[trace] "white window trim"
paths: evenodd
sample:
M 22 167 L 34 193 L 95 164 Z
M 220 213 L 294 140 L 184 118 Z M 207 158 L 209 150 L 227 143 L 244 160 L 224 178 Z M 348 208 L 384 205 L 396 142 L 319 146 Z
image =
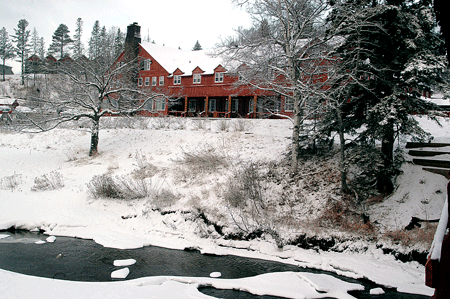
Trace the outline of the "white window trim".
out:
M 157 77 L 152 77 L 152 86 L 156 86 L 157 84 Z
M 223 74 L 225 73 L 221 72 L 217 72 L 216 74 L 215 72 L 215 83 L 222 83 L 224 80 L 224 76 Z
M 160 76 L 159 79 L 159 85 L 162 86 L 164 85 L 164 76 Z
M 174 75 L 173 78 L 174 81 L 173 82 L 174 85 L 181 85 L 181 75 Z
M 150 78 L 149 77 L 145 77 L 145 86 L 149 86 L 150 84 Z
M 193 84 L 200 84 L 201 82 L 201 74 L 193 74 Z

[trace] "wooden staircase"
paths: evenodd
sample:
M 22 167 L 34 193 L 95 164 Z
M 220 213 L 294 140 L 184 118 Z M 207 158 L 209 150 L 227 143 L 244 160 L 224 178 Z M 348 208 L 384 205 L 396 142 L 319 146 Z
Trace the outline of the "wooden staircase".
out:
M 423 169 L 427 171 L 443 175 L 448 179 L 450 179 L 450 160 L 435 159 L 441 155 L 450 154 L 450 143 L 429 143 L 409 142 L 406 144 L 406 148 L 409 149 L 408 154 L 413 157 L 413 164 L 424 166 Z

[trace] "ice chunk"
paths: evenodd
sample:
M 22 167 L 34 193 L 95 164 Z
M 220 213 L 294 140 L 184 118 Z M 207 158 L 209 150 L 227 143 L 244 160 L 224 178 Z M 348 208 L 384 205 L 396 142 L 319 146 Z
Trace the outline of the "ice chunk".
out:
M 55 236 L 51 236 L 47 238 L 46 241 L 50 243 L 51 243 L 55 242 L 56 238 Z
M 8 237 L 11 235 L 4 234 L 0 234 L 0 239 L 3 239 Z
M 126 259 L 122 260 L 115 260 L 113 264 L 115 265 L 113 266 L 120 266 L 118 267 L 128 266 L 132 265 L 136 263 L 136 260 L 134 259 Z
M 40 241 L 36 241 L 35 244 L 40 244 L 38 245 L 42 244 L 45 244 L 46 242 L 42 240 L 38 240 Z
M 381 288 L 375 288 L 370 290 L 370 295 L 380 295 L 385 294 L 384 290 Z
M 118 278 L 123 279 L 127 277 L 130 271 L 129 272 L 129 268 L 124 268 L 112 272 L 111 274 L 111 278 Z
M 210 272 L 210 277 L 214 278 L 218 278 L 221 277 L 221 273 L 219 272 L 212 272 L 211 274 Z

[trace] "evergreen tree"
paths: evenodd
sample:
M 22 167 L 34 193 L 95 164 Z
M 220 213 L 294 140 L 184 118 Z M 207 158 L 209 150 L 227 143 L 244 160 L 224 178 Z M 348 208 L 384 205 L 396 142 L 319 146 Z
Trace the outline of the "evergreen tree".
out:
M 28 57 L 30 49 L 29 39 L 30 35 L 30 30 L 26 30 L 29 23 L 24 19 L 20 19 L 18 23 L 17 28 L 14 28 L 16 34 L 12 36 L 13 41 L 16 45 L 16 53 L 19 58 L 19 62 L 21 62 L 21 84 L 24 85 L 25 83 L 25 59 Z
M 68 28 L 65 24 L 60 24 L 52 36 L 52 42 L 49 47 L 49 53 L 59 53 L 60 58 L 63 58 L 65 53 L 64 52 L 64 48 L 68 45 L 72 43 L 73 41 L 70 36 L 69 33 L 70 32 Z
M 5 81 L 5 61 L 14 58 L 15 54 L 15 51 L 13 46 L 9 38 L 9 36 L 4 26 L 0 31 L 0 58 L 2 61 L 3 68 L 2 73 L 3 81 Z
M 37 52 L 40 57 L 43 58 L 45 57 L 45 42 L 43 37 L 41 37 L 39 41 L 38 50 Z
M 99 21 L 97 19 L 94 24 L 89 42 L 89 59 L 93 59 L 97 58 L 100 54 L 101 49 L 101 30 Z
M 40 55 L 39 54 L 40 38 L 38 32 L 36 28 L 34 26 L 31 36 L 31 46 L 32 54 L 36 55 Z
M 201 50 L 202 50 L 202 46 L 200 44 L 198 40 L 197 40 L 195 45 L 194 46 L 192 50 L 194 51 Z
M 114 44 L 113 46 L 114 50 L 114 54 L 116 57 L 121 54 L 124 49 L 125 34 L 122 32 L 121 31 L 119 27 L 117 30 L 117 32 L 114 38 Z
M 349 84 L 347 99 L 351 102 L 344 108 L 348 124 L 354 128 L 365 128 L 357 139 L 361 142 L 376 140 L 381 141 L 381 151 L 384 167 L 379 171 L 377 184 L 380 192 L 389 193 L 394 189 L 390 178 L 395 174 L 394 155 L 394 143 L 399 134 L 411 135 L 420 138 L 426 137 L 425 133 L 410 114 L 427 112 L 437 108 L 431 103 L 422 99 L 419 91 L 430 91 L 432 87 L 444 84 L 442 76 L 446 68 L 445 50 L 444 45 L 436 29 L 436 22 L 430 0 L 418 0 L 354 1 L 341 1 L 347 5 L 345 10 L 334 11 L 332 15 L 334 28 L 343 27 L 356 18 L 378 24 L 368 27 L 349 27 L 342 35 L 346 37 L 344 42 L 337 52 L 344 62 L 353 61 L 353 67 L 359 64 L 359 71 L 351 80 L 358 82 L 365 78 L 364 84 Z M 339 18 L 344 14 L 348 14 L 346 18 Z
M 72 49 L 74 58 L 77 58 L 83 55 L 84 47 L 81 38 L 82 38 L 83 26 L 83 22 L 82 18 L 78 18 L 76 22 L 76 26 L 75 33 L 73 37 L 73 44 Z

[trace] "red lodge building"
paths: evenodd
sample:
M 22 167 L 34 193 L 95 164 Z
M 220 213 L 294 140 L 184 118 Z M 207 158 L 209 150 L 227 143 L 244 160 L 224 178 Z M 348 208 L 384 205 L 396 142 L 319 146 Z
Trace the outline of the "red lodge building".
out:
M 138 58 L 138 64 L 137 85 L 144 90 L 152 91 L 166 96 L 147 103 L 146 109 L 140 114 L 150 116 L 169 116 L 167 115 L 190 117 L 234 117 L 253 118 L 267 116 L 267 112 L 262 109 L 262 104 L 267 97 L 276 98 L 275 95 L 243 85 L 238 84 L 239 75 L 228 73 L 220 57 L 213 56 L 205 50 L 189 51 L 180 50 L 141 41 L 140 34 L 140 27 L 136 22 L 128 26 L 124 52 L 118 58 L 118 62 L 129 61 Z M 271 110 L 279 114 L 292 115 L 293 111 L 292 105 L 287 105 L 280 96 L 272 105 Z

